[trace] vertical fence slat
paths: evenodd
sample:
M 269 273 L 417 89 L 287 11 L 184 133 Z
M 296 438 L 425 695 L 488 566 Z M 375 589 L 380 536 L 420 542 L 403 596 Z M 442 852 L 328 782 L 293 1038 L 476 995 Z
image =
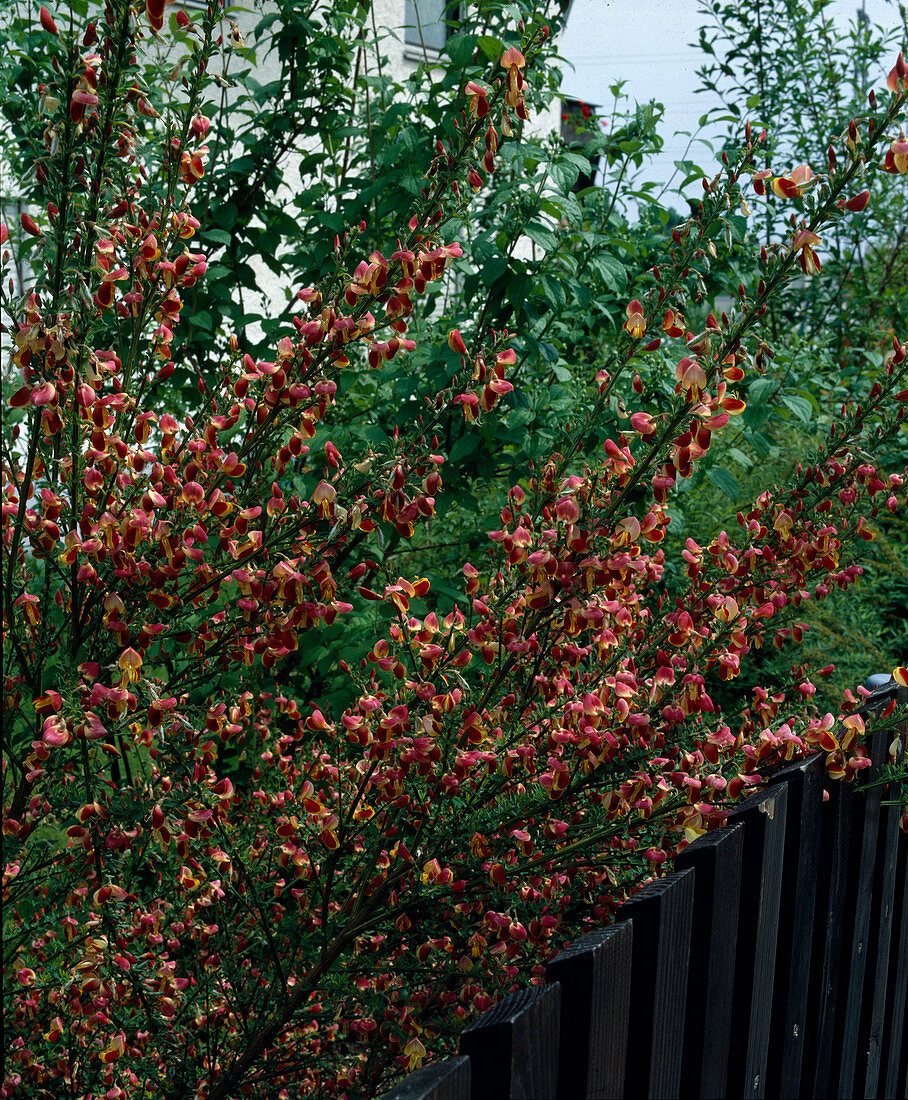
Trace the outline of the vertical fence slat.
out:
M 838 1065 L 833 1064 L 829 1090 L 846 1100 L 853 1095 L 862 1013 L 865 997 L 865 978 L 880 822 L 881 787 L 874 787 L 868 790 L 855 792 L 848 883 L 845 895 L 842 967 L 840 977 L 840 1010 L 837 1016 L 834 1044 Z M 871 734 L 869 749 L 874 765 L 865 775 L 871 780 L 879 775 L 879 763 L 887 754 L 887 731 L 878 728 Z
M 561 1026 L 558 1062 L 559 1067 L 557 1096 L 561 1100 L 598 1100 L 621 1096 L 624 1080 L 630 998 L 633 928 L 631 921 L 591 931 L 550 961 L 546 968 L 547 982 L 558 982 L 561 988 Z
M 859 1063 L 855 1080 L 855 1094 L 870 1097 L 876 1097 L 880 1086 L 884 1050 L 882 1044 L 889 965 L 893 935 L 893 918 L 895 903 L 896 861 L 899 825 L 899 806 L 894 803 L 881 809 L 879 843 L 875 868 L 866 981 L 870 999 L 862 1019 L 859 1043 Z M 887 797 L 894 800 L 897 792 L 890 790 Z
M 816 902 L 816 881 L 820 855 L 824 761 L 820 755 L 784 768 L 770 783 L 784 782 L 788 790 L 785 845 L 779 915 L 775 983 L 770 1031 L 770 1059 L 767 1067 L 766 1090 L 768 1096 L 798 1096 L 804 1051 L 813 926 Z
M 744 831 L 740 823 L 700 836 L 674 861 L 677 869 L 691 868 L 695 871 L 692 933 L 679 1096 L 684 1098 L 724 1096 L 727 1081 L 733 986 L 730 977 L 734 972 L 737 940 L 739 895 Z
M 471 1100 L 556 1100 L 560 1019 L 560 985 L 554 983 L 544 986 L 534 986 L 509 995 L 483 1015 L 461 1034 L 459 1051 L 471 1059 Z
M 470 1066 L 469 1059 L 465 1057 L 459 1057 L 426 1066 L 409 1075 L 393 1090 L 385 1095 L 384 1100 L 470 1100 Z
M 852 785 L 830 780 L 827 785 L 829 796 L 823 807 L 820 861 L 810 980 L 808 984 L 808 1029 L 805 1038 L 805 1053 L 800 1094 L 807 1096 L 825 1096 L 827 1092 L 830 1062 L 833 1054 L 833 1034 L 838 987 L 842 934 L 842 911 L 846 886 L 854 794 Z
M 728 1084 L 726 1095 L 759 1098 L 765 1095 L 778 921 L 786 822 L 787 785 L 780 785 L 749 798 L 729 818 L 729 823 L 740 822 L 745 826 L 737 958 L 735 968 Z
M 893 928 L 895 932 L 890 958 L 883 1039 L 884 1066 L 883 1070 L 884 1082 L 879 1095 L 888 1098 L 900 1096 L 899 1085 L 904 1089 L 906 1075 L 904 1070 L 908 1055 L 908 1040 L 905 1036 L 908 1014 L 906 1007 L 908 1000 L 908 835 L 900 831 L 897 843 L 894 919 Z
M 616 922 L 633 920 L 633 955 L 626 1071 L 623 1094 L 631 1098 L 676 1096 L 679 1087 L 693 902 L 693 871 L 687 869 L 650 883 L 621 906 L 616 914 Z
M 880 818 L 880 835 L 874 879 L 874 891 L 868 964 L 871 974 L 866 979 L 872 987 L 872 1002 L 867 1008 L 861 1026 L 860 1060 L 854 1090 L 868 1097 L 885 1096 L 887 1070 L 885 1035 L 888 987 L 890 979 L 890 959 L 898 957 L 900 924 L 897 914 L 899 903 L 897 891 L 897 861 L 899 838 L 905 839 L 900 830 L 899 786 L 893 782 L 884 792 Z M 888 744 L 894 740 L 897 745 L 897 760 L 905 761 L 905 735 L 908 730 L 908 723 L 888 722 L 885 751 L 888 756 Z M 896 691 L 897 704 L 901 706 L 908 703 L 908 688 L 897 686 Z M 903 1020 L 905 1002 L 908 997 L 907 990 L 902 996 L 901 1007 Z M 902 910 L 901 921 L 908 920 L 908 913 Z
M 908 851 L 904 863 L 901 938 L 899 957 L 900 967 L 895 990 L 895 998 L 901 998 L 902 1009 L 901 1018 L 901 1033 L 893 1028 L 894 1044 L 898 1048 L 896 1085 L 893 1095 L 908 1099 L 908 1006 L 908 951 Z M 904 834 L 900 839 L 904 842 Z

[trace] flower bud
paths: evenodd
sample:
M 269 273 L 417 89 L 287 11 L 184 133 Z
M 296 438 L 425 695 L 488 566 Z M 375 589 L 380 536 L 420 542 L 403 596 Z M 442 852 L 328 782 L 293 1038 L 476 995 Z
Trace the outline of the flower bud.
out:
M 197 114 L 192 123 L 192 131 L 200 140 L 204 139 L 210 128 L 211 123 L 209 119 L 201 114 Z
M 40 22 L 45 31 L 55 36 L 59 37 L 59 31 L 47 8 L 42 6 L 39 13 Z
M 448 346 L 455 352 L 461 355 L 467 355 L 467 348 L 463 339 L 458 329 L 453 329 L 448 336 Z
M 870 194 L 869 190 L 865 190 L 844 203 L 844 207 L 851 212 L 859 212 L 865 209 L 870 199 Z
M 21 215 L 20 220 L 22 227 L 27 233 L 36 237 L 40 237 L 42 234 L 40 229 L 30 216 L 23 212 Z

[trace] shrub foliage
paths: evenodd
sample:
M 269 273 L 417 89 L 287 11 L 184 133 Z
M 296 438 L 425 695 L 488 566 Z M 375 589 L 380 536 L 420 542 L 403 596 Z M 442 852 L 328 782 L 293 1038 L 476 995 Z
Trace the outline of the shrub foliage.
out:
M 843 126 L 820 166 L 765 165 L 764 136 L 747 126 L 684 220 L 654 217 L 629 234 L 621 181 L 651 136 L 653 112 L 637 112 L 576 151 L 533 137 L 524 124 L 556 79 L 548 24 L 508 25 L 503 5 L 488 4 L 447 44 L 448 65 L 393 88 L 360 4 L 281 3 L 249 39 L 279 52 L 280 85 L 232 84 L 222 51 L 251 49 L 219 9 L 166 12 L 163 0 L 108 0 L 102 10 L 17 15 L 25 49 L 7 60 L 7 110 L 21 142 L 12 155 L 27 211 L 2 231 L 4 328 L 13 349 L 3 453 L 4 702 L 3 783 L 6 1097 L 371 1096 L 444 1046 L 463 1023 L 518 983 L 540 980 L 544 958 L 615 907 L 783 761 L 819 748 L 833 776 L 851 782 L 868 764 L 861 720 L 818 713 L 804 669 L 765 689 L 752 677 L 755 653 L 799 640 L 803 605 L 854 585 L 871 518 L 905 508 L 904 476 L 889 467 L 908 401 L 906 348 L 892 331 L 862 381 L 778 485 L 756 468 L 729 529 L 695 524 L 681 488 L 703 477 L 730 497 L 732 476 L 715 458 L 739 447 L 749 409 L 770 403 L 771 317 L 782 318 L 791 289 L 820 272 L 824 242 L 859 225 L 872 196 L 906 174 L 908 72 L 900 56 L 883 91 Z M 245 316 L 255 250 L 288 282 L 283 316 Z M 311 225 L 280 211 L 280 166 L 295 147 Z M 772 203 L 777 229 L 745 262 L 748 203 Z M 570 190 L 591 154 L 604 157 L 608 188 Z M 733 295 L 733 309 L 709 311 L 719 285 Z M 777 405 L 802 416 L 796 394 Z

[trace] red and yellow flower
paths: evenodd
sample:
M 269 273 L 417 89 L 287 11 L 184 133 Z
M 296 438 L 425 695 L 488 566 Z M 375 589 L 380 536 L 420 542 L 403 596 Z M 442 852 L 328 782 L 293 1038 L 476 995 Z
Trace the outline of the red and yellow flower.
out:
M 627 318 L 622 328 L 634 339 L 639 339 L 644 335 L 646 328 L 646 321 L 642 305 L 638 299 L 634 299 L 627 305 L 626 310 Z

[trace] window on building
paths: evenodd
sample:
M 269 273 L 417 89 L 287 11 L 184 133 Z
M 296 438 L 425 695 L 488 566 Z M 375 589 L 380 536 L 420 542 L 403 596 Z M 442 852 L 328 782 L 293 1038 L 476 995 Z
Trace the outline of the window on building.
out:
M 405 11 L 405 41 L 407 45 L 441 51 L 453 29 L 450 24 L 458 18 L 458 4 L 449 0 L 406 0 Z

